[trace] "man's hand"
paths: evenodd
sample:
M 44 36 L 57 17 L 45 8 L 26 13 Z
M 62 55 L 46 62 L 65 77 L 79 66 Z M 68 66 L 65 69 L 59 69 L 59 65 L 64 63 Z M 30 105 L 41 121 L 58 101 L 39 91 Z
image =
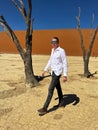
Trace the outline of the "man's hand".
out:
M 67 80 L 67 76 L 64 76 L 63 79 L 64 82 L 68 81 Z
M 45 73 L 45 71 L 42 72 L 42 77 L 44 77 Z

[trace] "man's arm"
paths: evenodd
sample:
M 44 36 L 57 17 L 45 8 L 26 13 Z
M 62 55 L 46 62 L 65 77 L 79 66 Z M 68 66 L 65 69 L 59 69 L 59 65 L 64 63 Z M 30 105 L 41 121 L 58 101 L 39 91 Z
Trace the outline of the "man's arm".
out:
M 63 64 L 63 76 L 64 76 L 63 80 L 64 82 L 67 81 L 67 77 L 68 69 L 68 64 L 66 54 L 64 50 L 63 50 L 61 54 L 61 56 Z

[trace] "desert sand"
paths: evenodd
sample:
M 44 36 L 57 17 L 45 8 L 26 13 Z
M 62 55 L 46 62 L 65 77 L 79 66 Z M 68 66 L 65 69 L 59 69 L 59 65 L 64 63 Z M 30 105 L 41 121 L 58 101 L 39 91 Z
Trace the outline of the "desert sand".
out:
M 64 84 L 61 76 L 61 83 L 63 91 L 65 103 L 65 107 L 64 108 L 54 109 L 53 105 L 54 107 L 58 102 L 59 101 L 54 99 L 58 96 L 55 89 L 54 94 L 51 103 L 50 102 L 48 113 L 43 116 L 39 116 L 37 112 L 38 109 L 41 108 L 46 98 L 49 84 L 52 77 L 48 77 L 43 80 L 39 82 L 39 86 L 32 88 L 26 88 L 25 85 L 25 80 L 24 67 L 23 63 L 19 54 L 0 54 L 0 130 L 98 130 L 98 74 L 95 75 L 95 77 L 89 79 L 84 77 L 80 76 L 80 74 L 83 74 L 83 61 L 81 56 L 67 56 L 68 64 L 69 68 L 68 77 L 68 81 Z M 36 75 L 41 75 L 42 71 L 48 60 L 49 56 L 50 55 L 33 55 L 33 65 L 34 71 Z M 90 71 L 93 72 L 98 71 L 98 58 L 92 57 L 90 59 Z
M 60 46 L 64 48 L 65 49 L 68 56 L 81 56 L 82 54 L 81 48 L 80 45 L 80 37 L 79 33 L 77 29 L 58 29 L 54 30 L 34 30 L 33 33 L 32 43 L 33 41 L 32 50 L 33 50 L 32 54 L 40 54 L 44 55 L 48 54 L 49 56 L 51 49 L 51 41 L 52 37 L 56 36 L 59 37 L 60 42 Z M 0 32 L 0 53 L 18 53 L 18 52 L 15 46 L 12 41 L 5 32 Z M 87 51 L 90 43 L 90 29 L 82 29 L 84 44 Z M 22 47 L 25 48 L 25 31 L 15 31 L 15 33 L 17 36 L 19 40 Z M 97 34 L 93 47 L 91 55 L 94 56 L 98 56 L 98 34 Z M 95 30 L 91 31 L 94 32 L 94 31 Z

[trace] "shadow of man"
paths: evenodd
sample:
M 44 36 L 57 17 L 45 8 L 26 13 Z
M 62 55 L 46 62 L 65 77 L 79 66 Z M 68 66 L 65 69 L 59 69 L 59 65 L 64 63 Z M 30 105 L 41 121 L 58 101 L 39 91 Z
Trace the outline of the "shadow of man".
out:
M 76 96 L 78 95 L 74 94 L 65 94 L 63 95 L 64 103 L 64 107 L 67 105 L 72 104 L 70 103 L 74 103 L 71 105 L 75 105 L 79 103 L 80 102 L 80 98 Z M 55 100 L 56 100 L 56 99 L 55 98 Z
M 63 106 L 65 107 L 70 104 L 75 105 L 76 105 L 80 102 L 80 98 L 76 96 L 78 95 L 74 94 L 64 94 L 63 97 L 64 101 L 63 99 Z M 54 106 L 47 111 L 50 112 L 54 111 L 60 107 L 56 107 Z M 59 97 L 55 98 L 55 100 L 59 99 L 57 98 Z

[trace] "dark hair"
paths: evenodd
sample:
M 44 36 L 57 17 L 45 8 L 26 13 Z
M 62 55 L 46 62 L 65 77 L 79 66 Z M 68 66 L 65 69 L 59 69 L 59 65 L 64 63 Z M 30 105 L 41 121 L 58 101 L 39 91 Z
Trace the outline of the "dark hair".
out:
M 59 43 L 59 38 L 58 37 L 54 37 L 52 38 L 57 40 L 57 43 Z

